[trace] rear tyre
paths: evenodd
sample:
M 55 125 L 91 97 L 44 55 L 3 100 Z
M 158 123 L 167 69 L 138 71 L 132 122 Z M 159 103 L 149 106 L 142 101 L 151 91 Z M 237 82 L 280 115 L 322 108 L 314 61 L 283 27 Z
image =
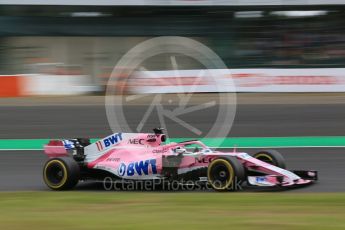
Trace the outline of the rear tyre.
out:
M 240 186 L 245 179 L 245 171 L 243 165 L 234 157 L 220 157 L 215 159 L 209 164 L 207 172 L 208 180 L 209 184 L 211 185 L 213 189 L 217 191 L 240 190 L 242 186 Z
M 285 169 L 286 167 L 285 160 L 284 158 L 278 151 L 274 150 L 264 150 L 254 154 L 254 156 L 253 157 L 260 160 L 272 165 Z
M 78 182 L 80 178 L 80 168 L 76 161 L 71 158 L 65 157 L 59 158 L 53 158 L 48 160 L 45 165 L 43 171 L 43 177 L 44 181 L 49 188 L 53 190 L 65 190 L 72 189 Z

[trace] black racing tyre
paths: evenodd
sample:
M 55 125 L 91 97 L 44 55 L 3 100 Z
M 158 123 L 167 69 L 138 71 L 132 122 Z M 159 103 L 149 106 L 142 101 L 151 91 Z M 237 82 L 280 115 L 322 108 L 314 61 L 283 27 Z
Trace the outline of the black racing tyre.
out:
M 207 173 L 208 182 L 214 190 L 218 191 L 239 190 L 241 189 L 241 185 L 243 181 L 245 181 L 246 177 L 244 168 L 240 161 L 235 157 L 220 157 L 213 160 L 208 166 Z
M 45 165 L 43 171 L 43 179 L 47 186 L 53 190 L 68 190 L 73 188 L 78 182 L 80 178 L 80 168 L 77 162 L 71 158 L 65 157 L 59 158 L 53 158 L 48 160 Z
M 254 154 L 253 157 L 260 160 L 275 166 L 285 169 L 286 167 L 285 160 L 284 158 L 278 151 L 274 150 L 263 150 Z

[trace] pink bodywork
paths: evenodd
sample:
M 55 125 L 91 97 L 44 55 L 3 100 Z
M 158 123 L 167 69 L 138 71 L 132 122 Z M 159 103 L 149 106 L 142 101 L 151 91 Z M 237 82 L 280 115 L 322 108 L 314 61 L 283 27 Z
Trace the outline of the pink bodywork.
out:
M 117 133 L 102 139 L 90 145 L 85 147 L 85 162 L 88 168 L 93 169 L 101 169 L 109 172 L 119 177 L 127 179 L 160 179 L 163 166 L 163 159 L 169 156 L 176 156 L 177 154 L 174 150 L 178 147 L 186 148 L 188 145 L 199 146 L 199 151 L 185 153 L 178 167 L 178 172 L 182 174 L 200 168 L 205 168 L 215 158 L 223 156 L 231 156 L 235 157 L 242 163 L 245 168 L 265 173 L 267 175 L 259 177 L 248 177 L 249 181 L 259 186 L 273 186 L 277 185 L 286 186 L 305 184 L 311 183 L 311 180 L 304 180 L 295 174 L 287 170 L 276 167 L 252 157 L 244 152 L 226 152 L 214 151 L 209 148 L 199 141 L 191 141 L 179 143 L 169 143 L 162 146 L 162 141 L 165 137 L 164 134 L 130 133 Z M 58 142 L 51 141 L 44 149 L 46 154 L 50 157 L 59 157 L 68 155 L 62 141 Z

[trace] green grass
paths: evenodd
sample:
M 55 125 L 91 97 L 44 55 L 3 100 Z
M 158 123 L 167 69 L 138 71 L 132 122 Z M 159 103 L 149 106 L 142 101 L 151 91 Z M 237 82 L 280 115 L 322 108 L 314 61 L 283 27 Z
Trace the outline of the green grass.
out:
M 245 193 L 198 193 L 190 192 L 186 193 L 130 192 L 10 192 L 2 192 L 0 196 L 0 229 L 31 229 L 38 230 L 65 229 L 82 230 L 93 229 L 157 229 L 170 230 L 195 229 L 199 230 L 204 229 L 292 229 L 345 229 L 345 193 L 325 193 L 321 194 L 315 193 L 261 193 L 257 194 Z

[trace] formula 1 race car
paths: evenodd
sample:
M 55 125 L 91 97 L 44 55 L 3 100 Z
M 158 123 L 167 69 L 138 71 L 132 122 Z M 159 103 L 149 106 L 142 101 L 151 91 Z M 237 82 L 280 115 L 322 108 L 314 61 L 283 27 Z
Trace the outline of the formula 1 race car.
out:
M 244 152 L 222 152 L 212 150 L 199 141 L 193 140 L 177 143 L 162 144 L 167 140 L 161 129 L 154 129 L 154 133 L 115 133 L 92 144 L 89 139 L 52 140 L 43 148 L 50 159 L 45 164 L 43 172 L 43 179 L 47 186 L 54 190 L 63 190 L 72 189 L 80 180 L 103 180 L 108 177 L 118 180 L 132 181 L 136 180 L 143 181 L 150 180 L 203 181 L 215 190 L 220 191 L 236 190 L 235 183 L 240 185 L 243 181 L 252 186 L 277 187 L 292 187 L 309 184 L 317 180 L 317 172 L 312 170 L 307 171 L 303 170 L 289 171 L 285 169 L 285 161 L 281 154 L 273 150 L 259 152 L 251 156 Z

